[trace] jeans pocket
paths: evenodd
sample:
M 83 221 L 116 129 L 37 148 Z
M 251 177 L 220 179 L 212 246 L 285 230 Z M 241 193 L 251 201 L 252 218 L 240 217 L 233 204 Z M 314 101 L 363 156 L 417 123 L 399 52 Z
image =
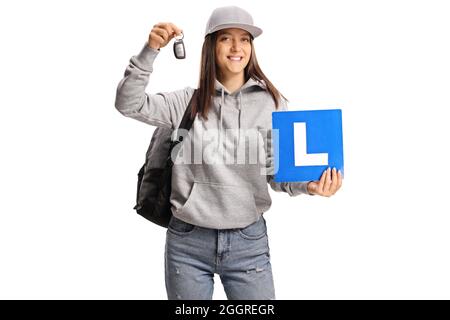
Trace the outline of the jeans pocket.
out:
M 256 240 L 260 239 L 266 235 L 267 233 L 266 223 L 265 220 L 262 215 L 261 215 L 258 221 L 255 222 L 251 224 L 246 227 L 239 229 L 238 230 L 239 235 L 243 238 L 249 240 Z
M 169 223 L 168 227 L 168 231 L 172 233 L 180 236 L 187 235 L 191 233 L 195 230 L 196 226 L 192 224 L 190 224 L 179 219 L 174 216 L 172 216 Z

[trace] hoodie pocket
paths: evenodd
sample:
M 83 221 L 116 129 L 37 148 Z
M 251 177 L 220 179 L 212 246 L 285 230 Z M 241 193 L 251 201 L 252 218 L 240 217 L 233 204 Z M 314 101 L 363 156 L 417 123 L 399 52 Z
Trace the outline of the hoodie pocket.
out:
M 233 186 L 214 183 L 194 182 L 189 198 L 181 209 L 183 215 L 194 217 L 203 221 L 209 221 L 215 217 L 220 217 L 221 221 L 226 221 L 232 224 L 238 222 L 243 224 L 247 222 L 254 221 L 258 215 L 253 194 L 249 188 L 242 186 Z

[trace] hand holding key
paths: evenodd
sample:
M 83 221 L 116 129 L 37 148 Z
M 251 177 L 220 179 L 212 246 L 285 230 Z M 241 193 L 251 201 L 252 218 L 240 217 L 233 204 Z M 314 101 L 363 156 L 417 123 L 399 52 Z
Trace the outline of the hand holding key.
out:
M 148 41 L 148 46 L 156 50 L 157 50 L 166 46 L 170 41 L 172 39 L 176 36 L 181 36 L 182 30 L 172 23 L 157 23 L 153 28 L 150 33 Z

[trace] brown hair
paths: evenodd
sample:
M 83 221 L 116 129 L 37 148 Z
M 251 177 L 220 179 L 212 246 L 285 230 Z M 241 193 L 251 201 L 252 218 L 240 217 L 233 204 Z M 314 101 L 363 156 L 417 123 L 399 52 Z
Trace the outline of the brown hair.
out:
M 207 115 L 215 92 L 215 80 L 217 75 L 217 71 L 215 49 L 218 31 L 206 36 L 203 44 L 201 58 L 200 71 L 200 75 L 198 87 L 197 101 L 193 103 L 191 118 L 194 118 L 198 112 L 203 118 L 207 119 Z M 281 97 L 286 99 L 267 78 L 259 66 L 256 56 L 252 37 L 250 37 L 251 49 L 251 57 L 244 71 L 245 81 L 247 81 L 251 78 L 257 81 L 264 81 L 267 90 L 274 100 L 276 109 L 279 107 L 279 101 Z

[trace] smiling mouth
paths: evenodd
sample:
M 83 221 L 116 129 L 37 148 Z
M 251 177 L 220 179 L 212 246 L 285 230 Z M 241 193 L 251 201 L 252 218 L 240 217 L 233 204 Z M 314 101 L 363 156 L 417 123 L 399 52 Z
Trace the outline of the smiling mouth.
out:
M 243 57 L 235 56 L 228 56 L 227 58 L 232 61 L 237 62 L 238 62 L 242 61 Z

